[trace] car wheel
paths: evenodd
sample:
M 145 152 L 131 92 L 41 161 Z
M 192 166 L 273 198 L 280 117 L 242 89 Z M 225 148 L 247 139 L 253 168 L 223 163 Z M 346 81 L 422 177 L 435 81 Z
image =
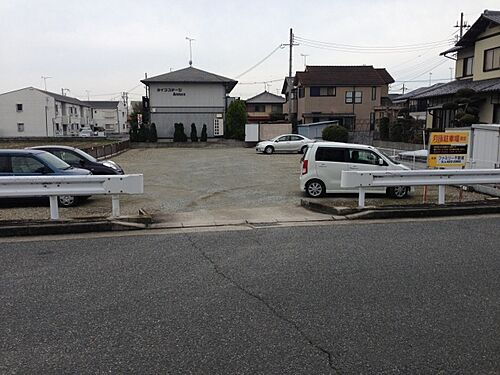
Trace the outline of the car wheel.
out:
M 272 154 L 274 152 L 274 148 L 271 146 L 267 146 L 264 151 L 267 154 Z
M 59 196 L 58 199 L 59 205 L 63 207 L 71 207 L 77 204 L 77 199 L 75 196 L 71 196 L 65 195 L 67 196 Z
M 398 199 L 400 199 L 404 198 L 408 196 L 409 188 L 405 186 L 394 186 L 396 187 L 391 187 L 387 189 L 387 193 L 390 197 Z
M 316 198 L 323 196 L 325 193 L 325 185 L 319 180 L 312 180 L 307 182 L 306 187 L 305 189 L 306 193 L 309 197 Z
M 307 150 L 308 146 L 303 146 L 300 151 L 301 154 L 305 154 L 305 153 Z

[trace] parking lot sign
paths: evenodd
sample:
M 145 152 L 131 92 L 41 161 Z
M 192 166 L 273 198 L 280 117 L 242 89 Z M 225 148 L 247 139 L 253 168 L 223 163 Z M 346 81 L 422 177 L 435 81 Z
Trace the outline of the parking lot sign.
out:
M 428 167 L 433 168 L 461 168 L 465 167 L 467 160 L 469 148 L 469 132 L 465 131 L 466 132 L 432 132 L 430 136 L 428 160 Z

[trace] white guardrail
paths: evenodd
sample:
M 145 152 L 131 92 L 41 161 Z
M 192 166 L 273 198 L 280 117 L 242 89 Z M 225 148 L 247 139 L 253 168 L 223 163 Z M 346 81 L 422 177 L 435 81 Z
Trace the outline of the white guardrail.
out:
M 112 217 L 120 216 L 120 210 L 119 195 L 124 194 L 142 194 L 144 190 L 143 185 L 143 174 L 132 174 L 130 175 L 113 175 L 63 176 L 32 176 L 0 177 L 0 198 L 13 197 L 43 197 L 48 196 L 50 201 L 50 214 L 52 220 L 59 220 L 58 196 L 80 196 L 103 195 L 112 195 Z
M 445 185 L 462 185 L 491 184 L 500 183 L 500 169 L 449 169 L 447 170 L 401 170 L 379 171 L 342 171 L 341 183 L 341 187 L 346 188 L 359 188 L 359 207 L 365 207 L 365 197 L 366 189 L 372 187 L 414 186 L 419 186 L 438 185 L 439 189 L 438 200 L 439 205 L 445 204 Z

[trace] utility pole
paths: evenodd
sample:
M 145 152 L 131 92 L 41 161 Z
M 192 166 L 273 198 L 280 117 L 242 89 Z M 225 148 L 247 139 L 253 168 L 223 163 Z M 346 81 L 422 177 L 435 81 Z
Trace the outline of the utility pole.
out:
M 289 44 L 283 44 L 283 46 L 289 46 L 289 72 L 288 77 L 291 78 L 292 76 L 292 72 L 293 50 L 293 46 L 299 45 L 294 43 L 294 37 L 293 30 L 294 29 L 290 28 L 289 33 Z M 288 97 L 288 119 L 291 124 L 292 122 L 292 89 L 291 85 L 287 85 L 288 93 L 287 91 Z
M 122 98 L 126 108 L 126 114 L 125 123 L 128 123 L 128 114 L 129 116 L 128 109 L 128 92 L 123 92 L 122 94 Z
M 294 29 L 290 28 L 289 35 L 289 77 L 293 76 L 292 75 L 292 68 L 293 50 L 293 43 L 294 39 L 293 30 Z
M 450 81 L 454 80 L 453 79 L 453 68 L 451 67 L 449 67 L 450 73 Z
M 189 41 L 189 47 L 190 53 L 189 66 L 192 66 L 192 42 L 196 40 L 195 39 L 188 37 L 184 38 Z
M 429 86 L 431 86 L 432 80 L 432 72 L 429 72 Z
M 87 94 L 87 101 L 90 101 L 90 96 L 89 95 L 90 91 L 89 90 L 85 90 Z
M 405 88 L 405 83 L 403 83 L 402 87 L 401 91 L 402 89 L 402 95 L 404 95 L 406 87 Z
M 41 76 L 42 80 L 43 78 L 44 84 L 44 90 L 47 91 L 47 89 L 46 80 L 51 78 L 53 77 L 47 76 Z
M 470 28 L 470 25 L 467 24 L 467 21 L 464 22 L 463 16 L 464 16 L 463 12 L 461 12 L 460 19 L 460 23 L 457 22 L 455 26 L 453 27 L 458 28 L 459 28 L 459 39 L 461 39 L 463 35 L 463 30 L 466 29 Z

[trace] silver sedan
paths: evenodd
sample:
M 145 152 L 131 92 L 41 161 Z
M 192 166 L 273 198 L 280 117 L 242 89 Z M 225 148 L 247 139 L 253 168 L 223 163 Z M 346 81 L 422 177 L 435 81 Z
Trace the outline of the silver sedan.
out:
M 304 153 L 308 146 L 308 144 L 312 143 L 315 141 L 301 135 L 295 134 L 284 134 L 276 137 L 270 140 L 266 141 L 259 142 L 256 147 L 256 152 L 260 152 L 268 154 L 271 154 L 275 152 L 295 152 Z

